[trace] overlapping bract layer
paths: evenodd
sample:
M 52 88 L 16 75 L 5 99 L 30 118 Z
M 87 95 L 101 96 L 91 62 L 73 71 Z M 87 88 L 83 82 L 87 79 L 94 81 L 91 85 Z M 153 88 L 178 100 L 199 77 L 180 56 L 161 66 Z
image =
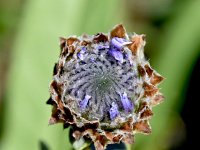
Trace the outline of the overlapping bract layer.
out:
M 152 111 L 152 106 L 159 104 L 162 101 L 163 97 L 159 92 L 157 85 L 164 79 L 157 72 L 150 67 L 149 62 L 144 59 L 143 49 L 145 45 L 144 35 L 136 35 L 138 34 L 127 35 L 123 25 L 118 25 L 108 34 L 99 33 L 99 34 L 92 36 L 85 35 L 78 37 L 60 38 L 60 44 L 61 50 L 60 57 L 54 68 L 54 75 L 52 83 L 50 85 L 50 92 L 51 96 L 47 103 L 53 105 L 52 117 L 48 123 L 53 124 L 59 122 L 64 123 L 64 127 L 72 126 L 73 135 L 76 140 L 87 137 L 93 141 L 96 148 L 99 149 L 104 149 L 107 144 L 116 143 L 122 141 L 128 143 L 132 143 L 134 134 L 138 132 L 145 133 L 150 133 L 151 130 L 148 121 L 153 114 Z

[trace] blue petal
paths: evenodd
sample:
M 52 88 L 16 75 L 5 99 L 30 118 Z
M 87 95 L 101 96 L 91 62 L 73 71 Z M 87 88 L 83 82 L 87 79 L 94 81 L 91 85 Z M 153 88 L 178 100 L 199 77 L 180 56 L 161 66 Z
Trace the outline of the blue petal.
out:
M 98 48 L 99 50 L 104 49 L 108 49 L 109 47 L 109 45 L 98 45 Z
M 81 109 L 85 109 L 87 105 L 89 100 L 91 97 L 90 95 L 85 95 L 84 99 L 80 102 L 80 107 Z
M 81 48 L 82 53 L 83 52 L 86 52 L 87 48 L 85 46 Z
M 133 42 L 129 42 L 122 38 L 115 37 L 111 39 L 111 46 L 113 46 L 120 50 L 124 47 L 122 46 L 129 44 Z
M 85 53 L 87 49 L 86 47 L 81 47 L 81 51 L 77 53 L 77 56 L 80 58 L 78 59 L 84 60 L 85 56 Z
M 122 63 L 123 63 L 123 55 L 121 51 L 117 50 L 116 51 L 116 47 L 115 49 L 114 47 L 110 49 L 110 52 L 111 54 L 114 58 Z
M 94 58 L 90 58 L 90 62 L 95 62 L 95 59 Z
M 111 53 L 111 54 L 114 58 L 122 63 L 123 63 L 123 56 L 122 51 L 121 51 L 124 45 L 132 43 L 130 42 L 129 42 L 122 38 L 114 37 L 113 39 L 112 37 L 110 44 L 110 48 L 109 53 Z
M 133 107 L 133 105 L 129 99 L 128 100 L 127 93 L 124 92 L 123 95 L 120 95 L 122 104 L 124 108 L 125 111 L 128 112 L 132 111 Z
M 119 115 L 118 106 L 118 105 L 113 102 L 112 104 L 112 108 L 111 106 L 109 113 L 110 113 L 110 119 L 113 120 Z
M 123 46 L 123 40 L 122 42 L 121 38 L 114 37 L 113 39 L 112 37 L 111 44 L 111 45 L 117 48 L 117 49 L 121 49 Z
M 84 54 L 80 52 L 76 55 L 80 58 L 78 59 L 84 60 Z

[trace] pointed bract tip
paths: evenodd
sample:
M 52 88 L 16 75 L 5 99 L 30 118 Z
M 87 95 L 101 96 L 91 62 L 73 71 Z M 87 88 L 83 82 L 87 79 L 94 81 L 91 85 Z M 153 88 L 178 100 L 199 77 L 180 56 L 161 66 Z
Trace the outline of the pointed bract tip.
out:
M 117 24 L 119 25 L 116 25 L 113 29 L 110 34 L 112 39 L 113 36 L 114 37 L 124 38 L 126 33 L 126 31 L 122 24 Z

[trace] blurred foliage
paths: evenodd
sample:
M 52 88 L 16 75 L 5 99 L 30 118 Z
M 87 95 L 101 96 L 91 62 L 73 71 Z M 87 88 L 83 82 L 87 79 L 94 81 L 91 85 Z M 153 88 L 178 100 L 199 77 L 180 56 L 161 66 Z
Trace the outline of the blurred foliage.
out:
M 6 96 L 5 92 L 5 88 L 7 76 L 7 73 L 10 65 L 10 61 L 11 50 L 16 33 L 17 29 L 17 25 L 20 19 L 21 9 L 22 11 L 23 5 L 22 0 L 12 0 L 2 1 L 0 0 L 0 120 L 4 120 L 5 115 L 3 113 L 5 109 L 4 105 L 6 100 L 2 101 L 3 98 L 4 100 Z M 3 124 L 1 122 L 0 124 L 0 140 L 1 140 L 3 128 Z
M 79 35 L 83 33 L 94 34 L 98 32 L 106 32 L 118 23 L 123 23 L 129 32 L 144 33 L 147 35 L 147 41 L 146 54 L 151 58 L 150 62 L 153 63 L 153 67 L 167 79 L 160 86 L 166 98 L 164 103 L 154 108 L 154 116 L 151 121 L 152 129 L 152 134 L 148 136 L 140 135 L 136 135 L 135 144 L 128 146 L 138 150 L 160 150 L 169 149 L 179 143 L 184 136 L 184 124 L 178 114 L 184 102 L 184 90 L 186 89 L 188 79 L 195 61 L 200 53 L 199 48 L 200 28 L 200 0 L 191 1 L 187 0 L 180 1 L 164 0 L 128 0 L 124 1 L 116 0 L 72 0 L 60 0 L 56 1 L 50 0 L 26 0 L 20 20 L 17 14 L 22 10 L 17 9 L 20 5 L 16 5 L 11 2 L 9 9 L 14 10 L 9 14 L 14 14 L 13 19 L 6 13 L 8 9 L 0 9 L 0 32 L 0 42 L 3 43 L 12 37 L 14 44 L 9 44 L 10 48 L 0 52 L 0 58 L 9 54 L 9 59 L 4 59 L 4 63 L 0 62 L 3 67 L 8 62 L 12 62 L 8 74 L 8 81 L 5 94 L 4 103 L 0 102 L 0 106 L 4 108 L 3 114 L 4 116 L 0 123 L 4 127 L 0 139 L 0 149 L 5 150 L 14 150 L 18 149 L 23 150 L 27 149 L 32 150 L 40 149 L 63 150 L 71 148 L 68 137 L 68 130 L 63 130 L 61 125 L 48 126 L 48 122 L 51 112 L 51 108 L 44 104 L 49 97 L 48 88 L 49 82 L 51 81 L 53 65 L 57 60 L 59 53 L 59 36 Z M 13 38 L 11 33 L 17 29 L 12 25 L 19 21 L 17 36 Z M 179 139 L 173 140 L 172 139 L 176 133 L 180 135 Z M 1 75 L 5 72 L 1 68 Z M 0 108 L 0 116 L 2 115 Z M 6 47 L 1 44 L 1 47 Z

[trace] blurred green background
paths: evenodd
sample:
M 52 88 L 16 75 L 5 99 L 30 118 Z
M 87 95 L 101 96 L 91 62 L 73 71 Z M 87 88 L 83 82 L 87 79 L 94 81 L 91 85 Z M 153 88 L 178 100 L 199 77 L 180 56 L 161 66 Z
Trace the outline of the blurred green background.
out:
M 136 135 L 135 142 L 130 148 L 136 150 L 172 150 L 179 149 L 187 143 L 189 134 L 188 125 L 184 118 L 188 112 L 184 111 L 186 106 L 187 93 L 190 83 L 195 65 L 200 55 L 200 0 L 95 0 L 21 0 L 0 0 L 0 150 L 44 150 L 48 148 L 52 150 L 67 150 L 71 147 L 68 137 L 68 130 L 63 130 L 62 125 L 48 126 L 48 122 L 51 112 L 51 107 L 46 105 L 45 102 L 49 97 L 48 86 L 51 80 L 53 67 L 59 56 L 59 36 L 80 35 L 83 33 L 94 34 L 98 32 L 108 32 L 115 25 L 119 23 L 123 23 L 128 32 L 135 32 L 139 34 L 146 34 L 147 44 L 145 48 L 146 55 L 153 67 L 167 79 L 160 86 L 160 87 L 165 96 L 165 102 L 154 108 L 154 116 L 151 121 L 152 130 L 152 134 L 148 136 L 142 135 Z

